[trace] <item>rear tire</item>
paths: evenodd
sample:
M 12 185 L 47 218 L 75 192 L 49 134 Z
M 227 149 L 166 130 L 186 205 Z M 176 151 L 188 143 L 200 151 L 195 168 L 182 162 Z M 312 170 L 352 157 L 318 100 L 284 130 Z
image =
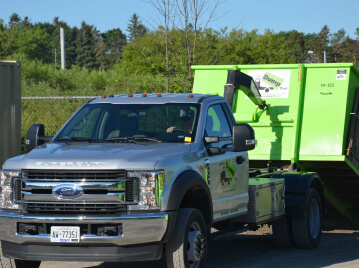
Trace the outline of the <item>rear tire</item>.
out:
M 166 245 L 166 260 L 168 268 L 197 268 L 204 267 L 207 255 L 208 243 L 206 225 L 200 210 L 188 208 L 184 208 L 179 210 L 175 230 L 171 239 Z
M 292 217 L 292 222 L 293 236 L 296 247 L 299 248 L 308 249 L 317 247 L 320 241 L 322 232 L 322 203 L 319 195 L 316 189 L 311 188 L 308 192 L 306 197 L 305 204 L 305 209 L 304 216 L 296 217 Z
M 272 223 L 272 229 L 274 241 L 277 247 L 282 248 L 291 248 L 295 246 L 294 242 L 292 230 L 292 223 L 290 218 L 285 216 L 284 217 L 280 219 L 273 222 Z

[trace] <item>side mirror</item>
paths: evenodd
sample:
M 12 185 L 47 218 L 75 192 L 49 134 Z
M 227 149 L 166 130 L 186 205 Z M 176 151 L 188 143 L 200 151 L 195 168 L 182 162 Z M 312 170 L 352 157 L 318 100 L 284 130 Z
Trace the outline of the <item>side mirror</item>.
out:
M 235 124 L 233 127 L 233 146 L 232 150 L 235 152 L 247 151 L 252 150 L 254 149 L 257 142 L 255 139 L 255 134 L 253 129 L 249 124 L 243 123 L 239 123 L 241 124 Z
M 28 152 L 40 145 L 44 143 L 44 125 L 42 124 L 35 124 L 31 125 L 27 133 L 26 138 L 26 148 Z

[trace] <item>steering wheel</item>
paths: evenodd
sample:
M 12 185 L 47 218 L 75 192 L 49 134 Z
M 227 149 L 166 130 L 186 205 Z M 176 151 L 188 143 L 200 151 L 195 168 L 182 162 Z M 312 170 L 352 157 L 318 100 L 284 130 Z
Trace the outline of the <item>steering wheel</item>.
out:
M 191 136 L 191 133 L 188 131 L 182 128 L 175 128 L 171 131 L 174 132 L 181 132 L 187 135 L 187 136 Z

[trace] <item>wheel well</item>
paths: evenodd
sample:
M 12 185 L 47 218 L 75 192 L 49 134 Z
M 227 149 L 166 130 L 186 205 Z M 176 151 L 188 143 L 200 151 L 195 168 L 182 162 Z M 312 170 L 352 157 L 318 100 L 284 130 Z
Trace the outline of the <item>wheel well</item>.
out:
M 196 186 L 198 187 L 193 187 L 187 191 L 182 200 L 179 208 L 194 208 L 199 210 L 202 214 L 205 220 L 208 229 L 209 228 L 210 228 L 212 224 L 212 217 L 211 208 L 208 197 L 207 198 L 206 193 L 202 187 Z

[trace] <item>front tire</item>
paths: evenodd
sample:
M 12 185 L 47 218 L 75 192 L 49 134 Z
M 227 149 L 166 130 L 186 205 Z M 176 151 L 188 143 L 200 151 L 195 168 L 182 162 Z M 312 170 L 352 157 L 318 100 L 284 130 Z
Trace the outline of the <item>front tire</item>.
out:
M 172 268 L 197 268 L 204 267 L 207 254 L 208 242 L 207 232 L 205 222 L 200 211 L 196 209 L 186 208 L 181 208 L 178 213 L 175 230 L 172 238 L 166 245 L 166 257 L 167 267 Z
M 293 236 L 296 247 L 299 248 L 308 249 L 317 247 L 320 241 L 322 232 L 322 203 L 319 195 L 316 189 L 311 188 L 308 192 L 306 197 L 305 204 L 305 209 L 304 216 L 296 217 L 292 217 L 292 222 Z

